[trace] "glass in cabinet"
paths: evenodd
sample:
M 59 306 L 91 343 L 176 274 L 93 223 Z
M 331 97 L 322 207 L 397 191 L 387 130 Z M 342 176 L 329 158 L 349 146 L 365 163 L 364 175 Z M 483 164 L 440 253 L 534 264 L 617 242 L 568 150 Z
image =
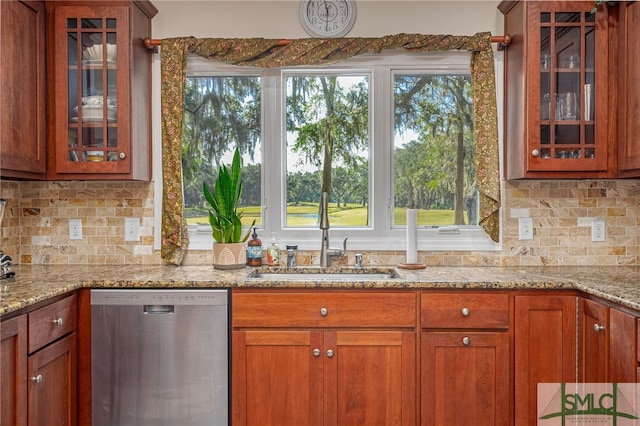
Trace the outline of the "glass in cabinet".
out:
M 501 3 L 501 10 L 506 11 L 505 32 L 522 39 L 521 45 L 509 46 L 506 54 L 507 104 L 506 112 L 507 128 L 507 153 L 513 153 L 520 159 L 506 158 L 507 178 L 538 177 L 605 177 L 609 171 L 608 114 L 608 32 L 606 7 L 593 12 L 593 3 L 583 1 L 521 1 Z M 517 74 L 523 74 L 525 79 L 519 79 Z
M 139 33 L 145 37 L 150 34 L 143 27 L 142 31 L 132 29 L 133 22 L 147 22 L 150 29 L 150 19 L 137 19 L 134 3 L 118 1 L 75 6 L 71 3 L 53 2 L 47 4 L 54 51 L 49 54 L 49 62 L 53 69 L 53 95 L 50 101 L 53 123 L 49 145 L 50 153 L 49 177 L 64 179 L 149 179 L 149 165 L 143 165 L 140 174 L 134 170 L 134 166 L 149 160 L 150 83 L 150 57 L 142 45 L 141 39 L 133 36 Z M 132 102 L 136 103 L 136 113 L 132 114 Z M 131 116 L 144 119 L 137 124 Z M 138 49 L 133 45 L 137 41 L 140 45 Z M 132 161 L 134 152 L 139 157 Z

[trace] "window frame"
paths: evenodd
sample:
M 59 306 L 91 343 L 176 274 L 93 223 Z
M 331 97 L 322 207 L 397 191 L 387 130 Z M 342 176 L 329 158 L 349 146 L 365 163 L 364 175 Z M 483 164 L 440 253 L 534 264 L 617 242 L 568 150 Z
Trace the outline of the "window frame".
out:
M 433 72 L 470 73 L 470 52 L 457 51 L 417 54 L 400 51 L 393 51 L 378 55 L 354 57 L 333 66 L 262 69 L 234 66 L 210 61 L 195 55 L 188 56 L 187 76 L 260 75 L 263 87 L 262 98 L 262 137 L 261 144 L 262 174 L 262 224 L 257 231 L 265 246 L 271 239 L 272 232 L 276 232 L 280 245 L 295 244 L 302 250 L 319 250 L 321 245 L 321 230 L 314 228 L 283 228 L 286 212 L 286 173 L 282 173 L 286 155 L 286 135 L 284 119 L 284 99 L 286 94 L 282 89 L 285 74 L 307 73 L 320 70 L 349 73 L 367 73 L 371 75 L 370 88 L 370 159 L 369 218 L 373 227 L 353 228 L 331 228 L 329 232 L 330 245 L 334 247 L 341 246 L 347 237 L 347 249 L 351 251 L 392 250 L 404 250 L 406 246 L 406 226 L 393 226 L 393 163 L 393 143 L 384 143 L 384 139 L 393 140 L 393 119 L 373 119 L 381 116 L 390 118 L 393 111 L 393 77 L 395 73 L 432 71 Z M 500 242 L 496 243 L 478 226 L 458 226 L 454 232 L 451 227 L 431 227 L 418 225 L 418 250 L 443 251 L 498 251 L 502 248 Z M 213 242 L 210 230 L 207 225 L 198 230 L 193 227 L 189 228 L 189 250 L 210 250 Z M 277 121 L 281 124 L 267 128 L 264 123 Z M 503 75 L 496 72 L 497 80 Z M 267 117 L 267 110 L 274 114 Z

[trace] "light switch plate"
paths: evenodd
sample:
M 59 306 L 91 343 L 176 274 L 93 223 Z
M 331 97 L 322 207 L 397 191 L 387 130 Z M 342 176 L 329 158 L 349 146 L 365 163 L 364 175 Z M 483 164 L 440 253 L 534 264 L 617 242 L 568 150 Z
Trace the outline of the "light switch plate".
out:
M 519 225 L 519 240 L 533 240 L 533 223 L 531 217 L 518 217 Z
M 126 241 L 140 241 L 139 230 L 139 218 L 125 218 L 124 223 L 124 234 L 125 232 L 124 239 Z

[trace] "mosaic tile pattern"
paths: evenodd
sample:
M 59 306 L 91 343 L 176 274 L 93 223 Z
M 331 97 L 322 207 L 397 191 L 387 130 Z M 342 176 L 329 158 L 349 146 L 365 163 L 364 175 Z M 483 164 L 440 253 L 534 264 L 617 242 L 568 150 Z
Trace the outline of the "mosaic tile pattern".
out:
M 640 265 L 640 180 L 528 180 L 503 182 L 502 252 L 419 252 L 419 262 L 432 266 L 467 266 Z M 159 251 L 153 250 L 153 182 L 24 182 L 0 180 L 0 196 L 8 201 L 0 235 L 0 247 L 14 258 L 14 263 L 29 264 L 73 264 L 110 265 L 133 264 L 162 265 Z M 366 265 L 396 265 L 404 261 L 405 251 L 363 251 Z M 124 242 L 124 217 L 139 217 L 141 226 L 139 242 Z M 606 242 L 592 243 L 590 236 L 589 218 L 605 218 Z M 534 239 L 525 241 L 518 240 L 518 216 L 527 215 L 533 219 Z M 191 251 L 185 258 L 185 265 L 201 265 L 211 263 L 211 251 Z M 68 239 L 68 218 L 82 218 L 84 239 L 77 241 Z M 318 264 L 318 251 L 299 251 L 297 257 L 299 265 Z M 349 252 L 347 258 L 334 260 L 338 264 L 352 264 L 355 252 Z

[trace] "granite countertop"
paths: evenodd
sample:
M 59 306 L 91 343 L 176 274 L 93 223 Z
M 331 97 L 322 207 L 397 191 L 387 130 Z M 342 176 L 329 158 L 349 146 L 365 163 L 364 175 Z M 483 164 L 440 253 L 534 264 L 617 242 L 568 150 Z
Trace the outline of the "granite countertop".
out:
M 15 278 L 0 281 L 2 288 L 0 295 L 0 315 L 16 311 L 52 297 L 85 287 L 94 288 L 292 288 L 389 289 L 442 289 L 446 288 L 495 289 L 556 289 L 577 290 L 606 299 L 626 307 L 640 311 L 640 266 L 604 267 L 600 266 L 518 267 L 457 267 L 433 266 L 418 270 L 395 269 L 400 273 L 397 278 L 382 280 L 368 279 L 343 281 L 339 280 L 263 280 L 247 277 L 255 268 L 245 268 L 227 271 L 218 270 L 210 266 L 82 265 L 17 265 L 12 269 L 17 273 Z M 386 269 L 382 266 L 374 268 Z

